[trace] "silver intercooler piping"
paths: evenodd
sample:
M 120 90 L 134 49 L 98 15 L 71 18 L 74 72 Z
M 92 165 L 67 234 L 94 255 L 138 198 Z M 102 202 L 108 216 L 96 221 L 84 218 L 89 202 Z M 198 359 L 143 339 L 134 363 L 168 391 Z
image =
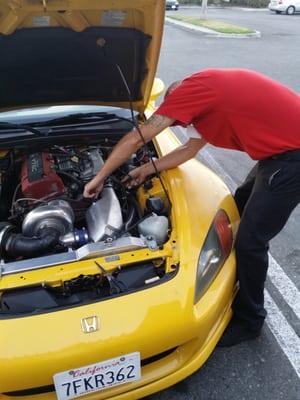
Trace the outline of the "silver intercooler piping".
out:
M 101 193 L 101 198 L 92 204 L 90 208 L 87 210 L 86 217 L 87 226 L 89 234 L 90 239 L 94 242 L 98 242 L 102 240 L 107 238 L 114 237 L 116 233 L 120 231 L 123 225 L 123 221 L 120 203 L 114 190 L 112 187 L 105 187 Z

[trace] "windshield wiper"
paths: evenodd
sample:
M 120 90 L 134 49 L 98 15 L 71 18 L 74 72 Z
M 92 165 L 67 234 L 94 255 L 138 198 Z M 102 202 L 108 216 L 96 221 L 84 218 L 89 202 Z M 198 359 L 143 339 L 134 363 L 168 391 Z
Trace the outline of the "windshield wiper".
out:
M 0 130 L 8 128 L 9 129 L 20 129 L 34 133 L 34 134 L 39 136 L 43 136 L 43 133 L 37 129 L 31 126 L 27 125 L 19 124 L 8 122 L 0 122 Z
M 92 112 L 88 113 L 75 113 L 71 114 L 61 117 L 52 119 L 45 121 L 39 123 L 39 125 L 44 126 L 56 124 L 64 122 L 68 122 L 72 123 L 79 122 L 95 122 L 93 121 L 100 122 L 117 121 L 124 120 L 133 123 L 133 121 L 127 118 L 119 116 L 118 115 L 114 113 L 100 112 Z

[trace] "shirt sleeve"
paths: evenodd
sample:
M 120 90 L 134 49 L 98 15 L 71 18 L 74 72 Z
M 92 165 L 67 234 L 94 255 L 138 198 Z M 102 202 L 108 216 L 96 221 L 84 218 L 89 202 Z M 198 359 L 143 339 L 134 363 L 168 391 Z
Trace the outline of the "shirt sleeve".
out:
M 216 102 L 216 95 L 213 89 L 204 84 L 202 81 L 201 73 L 196 74 L 196 75 L 186 78 L 163 102 L 156 111 L 155 114 L 163 115 L 173 119 L 179 124 L 188 125 L 192 123 L 194 119 L 201 119 L 201 116 L 210 111 L 214 106 Z

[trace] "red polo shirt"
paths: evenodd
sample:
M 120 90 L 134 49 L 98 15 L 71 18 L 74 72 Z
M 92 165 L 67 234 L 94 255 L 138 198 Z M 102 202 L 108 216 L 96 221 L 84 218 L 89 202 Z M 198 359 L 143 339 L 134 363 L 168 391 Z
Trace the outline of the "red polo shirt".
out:
M 294 149 L 300 149 L 300 96 L 296 93 L 281 84 L 253 71 L 234 69 L 208 69 L 192 75 L 184 80 L 166 99 L 155 113 L 175 119 L 177 124 L 187 125 L 192 124 L 207 142 L 219 147 L 238 150 L 248 153 L 250 157 L 257 160 L 266 158 L 272 155 L 285 152 Z

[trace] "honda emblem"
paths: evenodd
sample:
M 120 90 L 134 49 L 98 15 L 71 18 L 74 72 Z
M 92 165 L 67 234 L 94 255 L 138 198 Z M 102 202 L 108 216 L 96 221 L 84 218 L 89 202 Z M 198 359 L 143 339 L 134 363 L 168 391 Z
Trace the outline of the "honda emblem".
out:
M 84 333 L 91 333 L 96 331 L 99 330 L 99 318 L 96 316 L 92 316 L 90 317 L 89 317 L 81 319 L 81 323 L 82 329 Z

